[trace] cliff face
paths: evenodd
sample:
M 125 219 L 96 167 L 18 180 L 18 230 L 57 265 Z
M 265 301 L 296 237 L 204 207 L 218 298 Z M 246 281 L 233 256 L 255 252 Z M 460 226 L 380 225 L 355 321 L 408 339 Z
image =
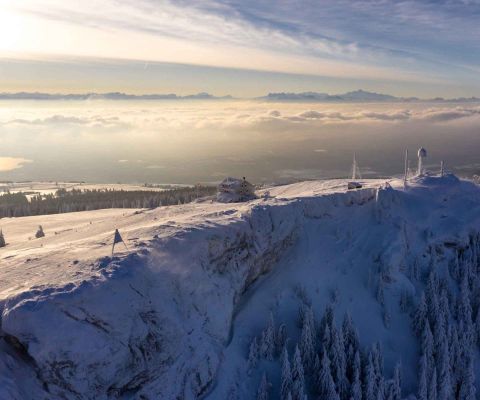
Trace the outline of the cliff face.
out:
M 478 188 L 453 178 L 437 179 L 429 178 L 415 183 L 406 191 L 376 184 L 361 190 L 347 192 L 320 188 L 315 194 L 315 182 L 307 189 L 301 184 L 271 190 L 270 197 L 244 204 L 223 205 L 211 204 L 157 210 L 124 216 L 125 227 L 132 226 L 128 234 L 136 244 L 130 252 L 111 258 L 86 257 L 78 263 L 70 263 L 71 252 L 65 252 L 63 265 L 60 255 L 48 256 L 48 241 L 37 270 L 46 269 L 51 280 L 52 269 L 74 269 L 80 278 L 49 282 L 44 281 L 17 291 L 4 298 L 1 325 L 4 342 L 1 348 L 0 367 L 8 398 L 84 399 L 133 398 L 193 399 L 205 397 L 216 398 L 244 373 L 242 361 L 230 356 L 240 331 L 235 327 L 235 316 L 255 302 L 255 294 L 271 282 L 276 282 L 276 289 L 292 285 L 287 276 L 280 279 L 288 263 L 297 265 L 299 281 L 308 287 L 308 276 L 317 281 L 332 275 L 326 269 L 309 275 L 302 266 L 329 254 L 329 270 L 348 271 L 351 264 L 363 272 L 336 282 L 340 290 L 356 281 L 363 287 L 373 260 L 393 277 L 391 288 L 393 294 L 402 280 L 410 282 L 413 264 L 425 269 L 432 263 L 465 258 L 478 263 L 480 201 Z M 19 371 L 24 371 L 26 385 L 38 392 L 29 396 L 18 381 Z M 83 251 L 88 251 L 88 244 L 99 240 L 82 242 Z M 185 218 L 178 222 L 174 211 Z M 415 295 L 416 289 L 413 282 L 409 287 Z

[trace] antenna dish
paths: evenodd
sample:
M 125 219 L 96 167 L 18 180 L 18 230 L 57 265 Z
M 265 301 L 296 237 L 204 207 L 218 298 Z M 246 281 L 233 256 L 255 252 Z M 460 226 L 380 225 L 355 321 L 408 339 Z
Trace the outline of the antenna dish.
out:
M 422 148 L 419 148 L 418 152 L 418 156 L 419 158 L 423 158 L 427 157 L 427 152 L 425 148 L 421 147 Z

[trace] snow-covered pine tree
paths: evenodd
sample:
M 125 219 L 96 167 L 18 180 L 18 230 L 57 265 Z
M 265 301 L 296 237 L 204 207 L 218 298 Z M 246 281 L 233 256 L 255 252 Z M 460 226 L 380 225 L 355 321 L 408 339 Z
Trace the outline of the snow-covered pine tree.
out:
M 460 382 L 463 359 L 459 338 L 458 332 L 456 324 L 451 324 L 449 332 L 449 353 L 450 357 L 449 361 L 451 368 L 451 379 L 452 389 L 455 393 L 455 388 L 458 384 Z
M 339 400 L 340 397 L 336 390 L 335 384 L 331 372 L 330 361 L 328 357 L 327 352 L 323 352 L 323 355 L 317 384 L 317 388 L 320 398 L 324 399 L 335 400 Z
M 291 371 L 287 348 L 284 346 L 282 354 L 282 362 L 281 379 L 280 396 L 280 400 L 287 400 L 289 395 L 291 396 L 292 384 L 292 380 Z
M 287 335 L 286 326 L 283 322 L 279 327 L 277 333 L 275 337 L 276 347 L 276 353 L 280 355 L 285 345 L 287 340 Z
M 378 286 L 377 284 L 376 298 L 379 303 L 379 304 L 383 306 L 385 304 L 384 287 L 384 282 L 382 278 L 380 277 L 379 276 Z
M 342 325 L 342 331 L 343 341 L 345 349 L 347 368 L 347 378 L 351 380 L 353 375 L 352 370 L 354 363 L 355 354 L 359 349 L 359 342 L 358 335 L 356 330 L 353 326 L 353 322 L 349 313 L 345 313 L 344 318 Z
M 480 346 L 480 308 L 479 306 L 477 312 L 474 323 L 475 338 L 477 346 Z
M 263 374 L 257 393 L 257 400 L 268 400 L 269 395 L 268 397 L 269 387 L 270 385 L 267 379 L 266 373 L 263 373 Z
M 391 391 L 391 400 L 401 400 L 401 364 L 397 363 L 394 369 L 392 384 Z
M 254 337 L 250 345 L 248 358 L 247 365 L 248 374 L 250 374 L 252 370 L 256 367 L 259 357 L 259 347 L 257 339 L 257 337 Z
M 339 331 L 333 327 L 332 330 L 332 340 L 331 347 L 329 353 L 329 357 L 331 361 L 331 369 L 333 378 L 340 397 L 345 398 L 348 392 L 348 382 L 346 376 L 346 361 L 344 348 L 343 341 L 343 337 Z
M 315 350 L 313 341 L 314 339 L 314 335 L 313 330 L 311 326 L 311 321 L 309 317 L 305 315 L 302 328 L 300 342 L 300 350 L 305 370 L 309 373 L 313 371 L 313 367 L 315 354 Z
M 381 346 L 379 342 L 376 342 L 373 346 L 371 351 L 372 357 L 374 364 L 375 369 L 375 373 L 377 377 L 377 383 L 382 376 L 383 378 L 383 365 L 384 367 L 383 352 Z
M 5 239 L 3 233 L 3 232 L 0 228 L 0 248 L 5 247 L 6 245 Z
M 378 379 L 377 387 L 376 400 L 385 400 L 385 383 L 383 377 L 380 377 L 379 381 Z
M 410 302 L 409 301 L 409 295 L 406 289 L 403 289 L 401 292 L 400 296 L 399 305 L 401 312 L 406 313 L 408 310 Z
M 364 384 L 364 400 L 376 400 L 377 388 L 377 375 L 376 377 L 374 362 L 372 356 L 370 352 L 367 363 L 365 371 Z
M 459 393 L 458 400 L 475 400 L 476 398 L 475 377 L 473 356 L 470 349 L 470 354 L 467 356 L 468 360 L 466 360 L 466 366 L 464 369 Z
M 359 351 L 357 350 L 354 357 L 354 361 L 352 370 L 352 374 L 349 400 L 362 400 L 362 394 L 361 371 L 361 363 Z
M 320 358 L 318 353 L 316 353 L 315 356 L 313 370 L 312 377 L 314 384 L 315 389 L 317 389 L 318 383 L 320 378 L 321 366 Z
M 330 347 L 331 349 L 331 344 L 332 340 L 330 327 L 327 325 L 326 325 L 321 338 L 321 350 L 322 352 L 329 351 Z
M 427 307 L 426 298 L 424 293 L 422 293 L 420 300 L 415 312 L 413 319 L 413 329 L 416 334 L 418 337 L 423 333 L 424 327 L 425 322 L 427 318 Z
M 334 319 L 334 312 L 333 307 L 329 304 L 325 307 L 325 311 L 322 318 L 320 322 L 319 331 L 319 337 L 323 340 L 326 328 L 327 328 L 331 329 Z
M 262 333 L 260 347 L 260 355 L 268 360 L 273 360 L 275 352 L 275 327 L 274 320 L 272 312 L 270 312 L 269 319 L 266 327 Z
M 305 392 L 305 386 L 304 369 L 300 351 L 298 345 L 296 345 L 293 360 L 291 373 L 292 381 L 292 396 L 293 400 L 303 400 Z
M 437 372 L 436 368 L 433 369 L 432 378 L 431 376 L 428 392 L 428 400 L 438 400 L 437 391 L 437 385 L 438 387 L 437 380 Z
M 459 321 L 463 322 L 465 331 L 464 332 L 468 334 L 469 340 L 473 340 L 472 312 L 470 300 L 470 291 L 468 283 L 468 279 L 466 275 L 465 275 L 461 282 L 460 293 L 457 309 L 457 316 Z
M 420 362 L 419 376 L 418 385 L 418 390 L 417 399 L 420 400 L 428 400 L 428 389 L 427 385 L 428 385 L 427 381 L 428 377 L 428 370 L 427 359 L 425 355 L 422 355 Z
M 453 398 L 453 393 L 451 375 L 450 360 L 448 347 L 447 343 L 443 348 L 441 356 L 441 360 L 439 380 L 440 384 L 438 392 L 438 400 L 448 400 Z
M 433 354 L 434 348 L 433 337 L 428 319 L 425 322 L 421 340 L 421 346 L 423 355 L 426 357 L 427 367 L 427 377 L 430 377 L 435 363 Z

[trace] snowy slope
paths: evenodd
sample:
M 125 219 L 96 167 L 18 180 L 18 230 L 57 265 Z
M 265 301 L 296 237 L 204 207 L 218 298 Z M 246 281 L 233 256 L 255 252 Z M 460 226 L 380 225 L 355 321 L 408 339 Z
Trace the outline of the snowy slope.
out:
M 249 342 L 264 326 L 271 310 L 278 321 L 286 321 L 289 334 L 295 341 L 294 317 L 297 313 L 299 288 L 311 298 L 317 313 L 334 297 L 338 317 L 349 309 L 365 346 L 379 339 L 383 344 L 387 372 L 400 357 L 405 367 L 404 392 L 413 392 L 416 381 L 417 350 L 407 315 L 397 311 L 400 290 L 409 290 L 415 297 L 421 288 L 407 273 L 411 263 L 429 264 L 434 246 L 465 246 L 473 232 L 480 232 L 480 189 L 473 184 L 448 176 L 413 179 L 405 191 L 400 181 L 369 180 L 361 190 L 347 191 L 345 180 L 315 181 L 270 188 L 260 193 L 261 198 L 247 203 L 225 204 L 207 202 L 148 210 L 109 210 L 0 220 L 8 246 L 0 250 L 0 305 L 2 309 L 1 331 L 5 338 L 0 347 L 0 399 L 7 399 L 207 398 L 224 399 L 236 392 L 238 398 L 254 398 L 261 370 L 247 377 L 246 362 Z M 391 324 L 386 328 L 382 316 L 382 309 L 375 297 L 370 277 L 379 267 L 388 268 L 392 280 L 385 289 L 386 307 L 390 310 Z M 120 229 L 129 249 L 117 245 L 119 252 L 110 257 L 114 228 Z M 261 361 L 275 384 L 279 374 L 276 363 Z M 40 239 L 32 239 L 39 223 L 47 235 Z

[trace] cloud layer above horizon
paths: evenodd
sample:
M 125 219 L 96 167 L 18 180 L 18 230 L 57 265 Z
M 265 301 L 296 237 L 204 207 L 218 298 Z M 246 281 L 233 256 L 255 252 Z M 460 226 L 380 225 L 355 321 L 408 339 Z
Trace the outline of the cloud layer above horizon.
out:
M 283 81 L 289 90 L 296 85 L 303 91 L 307 85 L 325 85 L 329 91 L 354 85 L 370 89 L 391 88 L 395 94 L 414 89 L 436 95 L 471 96 L 480 91 L 477 75 L 480 70 L 480 5 L 477 1 L 457 2 L 449 0 L 433 1 L 378 1 L 328 0 L 321 3 L 310 0 L 276 2 L 247 0 L 201 0 L 197 1 L 137 0 L 74 1 L 70 0 L 25 0 L 13 3 L 3 0 L 0 4 L 0 50 L 2 69 L 7 72 L 6 87 L 18 88 L 22 81 L 31 86 L 54 89 L 64 85 L 73 77 L 84 86 L 108 85 L 113 88 L 121 82 L 128 87 L 116 87 L 117 90 L 136 89 L 135 85 L 154 86 L 153 90 L 174 89 L 166 91 L 211 91 L 209 87 L 200 87 L 204 81 L 222 94 L 240 92 L 241 88 L 227 78 L 219 84 L 214 76 L 223 74 L 217 70 L 211 71 L 205 67 L 236 70 L 225 74 L 229 77 L 236 76 L 253 95 L 261 76 L 247 71 L 282 74 L 273 78 L 277 90 Z M 182 71 L 172 75 L 173 80 L 157 80 L 137 69 L 135 77 L 130 62 L 139 62 L 144 70 L 159 68 L 158 63 L 178 63 L 190 66 L 191 81 L 182 82 Z M 26 82 L 18 68 L 8 68 L 9 63 L 21 59 L 34 60 L 31 72 L 36 65 L 37 76 Z M 108 79 L 108 72 L 100 77 L 91 65 L 99 62 L 108 64 L 114 75 L 128 75 L 131 81 Z M 307 79 L 303 76 L 331 78 L 327 80 Z M 411 92 L 407 95 L 423 95 Z

